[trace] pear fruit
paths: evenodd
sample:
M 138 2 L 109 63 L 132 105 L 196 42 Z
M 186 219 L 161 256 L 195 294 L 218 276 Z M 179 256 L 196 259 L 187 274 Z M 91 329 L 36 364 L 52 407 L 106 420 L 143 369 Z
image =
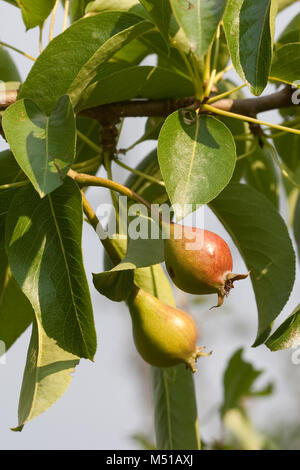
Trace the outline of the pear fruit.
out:
M 135 345 L 138 351 L 144 360 L 150 364 L 157 367 L 168 367 L 183 363 L 194 372 L 196 371 L 195 363 L 198 357 L 203 356 L 207 356 L 211 353 L 203 353 L 203 347 L 196 347 L 197 333 L 197 329 L 194 320 L 186 312 L 163 303 L 160 300 L 144 290 L 136 288 L 127 300 L 132 320 L 133 337 Z
M 232 273 L 233 263 L 231 252 L 226 242 L 218 235 L 210 231 L 193 227 L 189 227 L 171 223 L 169 227 L 169 237 L 164 240 L 164 255 L 166 268 L 172 280 L 177 287 L 187 293 L 200 295 L 218 293 L 218 301 L 217 308 L 223 304 L 224 297 L 228 295 L 233 286 L 234 281 L 245 279 L 249 273 L 245 274 L 236 274 Z

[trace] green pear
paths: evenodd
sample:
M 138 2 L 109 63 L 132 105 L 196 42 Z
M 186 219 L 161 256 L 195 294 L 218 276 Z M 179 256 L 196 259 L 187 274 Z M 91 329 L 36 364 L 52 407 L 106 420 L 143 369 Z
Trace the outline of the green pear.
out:
M 199 356 L 206 356 L 210 354 L 203 352 L 203 347 L 196 347 L 197 333 L 197 329 L 194 321 L 191 316 L 181 310 L 163 303 L 160 300 L 144 290 L 135 288 L 128 301 L 129 308 L 132 320 L 133 336 L 136 348 L 145 361 L 154 366 L 161 367 L 168 367 L 176 365 L 180 363 L 184 363 L 194 372 L 196 371 L 195 362 Z

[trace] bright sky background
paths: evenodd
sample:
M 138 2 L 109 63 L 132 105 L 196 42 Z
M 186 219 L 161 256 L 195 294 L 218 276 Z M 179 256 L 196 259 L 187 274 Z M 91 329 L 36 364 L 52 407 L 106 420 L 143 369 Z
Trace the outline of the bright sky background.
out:
M 133 345 L 130 318 L 125 305 L 111 302 L 95 291 L 91 281 L 91 272 L 102 272 L 102 248 L 92 229 L 85 224 L 83 239 L 83 249 L 87 274 L 91 289 L 98 339 L 98 350 L 94 363 L 85 360 L 77 367 L 69 389 L 57 403 L 45 413 L 26 425 L 22 433 L 13 433 L 9 428 L 17 424 L 17 406 L 30 335 L 30 331 L 26 332 L 8 352 L 6 365 L 0 365 L 1 398 L 0 403 L 0 449 L 134 449 L 139 448 L 132 436 L 140 432 L 153 436 L 153 419 L 151 405 L 151 388 L 148 365 L 138 356 Z M 251 345 L 256 335 L 257 321 L 256 306 L 250 280 L 239 283 L 221 309 L 208 311 L 215 298 L 208 295 L 201 304 L 191 305 L 189 312 L 193 314 L 201 334 L 199 344 L 204 344 L 214 351 L 213 357 L 198 361 L 198 371 L 195 377 L 200 423 L 200 431 L 206 442 L 219 437 L 220 425 L 216 411 L 222 400 L 222 376 L 228 360 L 239 347 L 245 347 L 244 357 L 260 369 L 266 370 L 259 381 L 262 385 L 270 381 L 275 382 L 276 392 L 271 398 L 254 400 L 250 403 L 251 414 L 258 428 L 274 430 L 292 422 L 300 422 L 300 366 L 291 365 L 291 351 L 271 353 L 263 346 L 253 349 Z M 38 56 L 38 29 L 25 32 L 19 10 L 0 0 L 0 39 L 17 47 L 34 56 Z M 205 228 L 219 233 L 230 245 L 234 259 L 234 271 L 245 272 L 246 268 L 228 235 L 207 208 L 205 214 Z M 143 131 L 145 119 L 128 119 L 123 130 L 120 147 L 128 147 Z M 139 162 L 153 147 L 153 143 L 145 143 L 130 152 L 126 161 L 131 166 Z M 280 324 L 292 311 L 299 302 L 299 269 L 298 276 L 292 296 L 276 323 Z M 299 4 L 289 8 L 278 17 L 276 30 L 277 36 L 299 10 Z M 94 207 L 109 200 L 108 191 L 99 188 L 88 191 L 87 195 Z M 16 53 L 11 53 L 24 80 L 33 63 Z M 114 173 L 121 183 L 128 174 L 117 167 Z M 60 9 L 57 19 L 56 35 L 60 32 L 62 21 L 62 10 Z M 175 291 L 179 307 L 185 300 L 183 294 Z M 276 113 L 266 113 L 263 118 L 276 120 Z M 0 150 L 6 148 L 5 142 L 0 138 Z M 236 75 L 232 73 L 230 77 L 236 79 Z

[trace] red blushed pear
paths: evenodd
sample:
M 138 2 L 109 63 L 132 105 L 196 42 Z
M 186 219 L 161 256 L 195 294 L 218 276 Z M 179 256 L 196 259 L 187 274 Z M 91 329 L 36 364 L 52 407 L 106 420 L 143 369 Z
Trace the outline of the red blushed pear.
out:
M 236 274 L 232 273 L 233 265 L 232 255 L 228 246 L 224 240 L 216 234 L 210 231 L 193 227 L 188 227 L 172 223 L 169 227 L 170 236 L 164 240 L 164 251 L 166 268 L 175 285 L 180 289 L 191 294 L 202 295 L 216 293 L 218 294 L 218 303 L 216 307 L 222 306 L 225 297 L 234 286 L 234 281 L 247 278 L 248 274 Z

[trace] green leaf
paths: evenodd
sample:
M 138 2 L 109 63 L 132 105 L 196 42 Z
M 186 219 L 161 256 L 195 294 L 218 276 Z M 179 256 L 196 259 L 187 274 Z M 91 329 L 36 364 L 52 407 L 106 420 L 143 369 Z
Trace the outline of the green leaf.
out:
M 106 11 L 110 11 L 114 10 L 130 12 L 139 15 L 145 16 L 146 14 L 144 8 L 140 5 L 138 0 L 95 0 L 89 2 L 86 9 L 86 13 L 90 14 L 95 13 Z
M 284 30 L 280 36 L 276 44 L 277 46 L 281 46 L 285 44 L 297 42 L 300 42 L 300 13 L 294 17 Z
M 94 82 L 83 93 L 77 108 L 79 110 L 113 102 L 129 100 L 133 98 L 164 99 L 175 97 L 193 96 L 194 90 L 192 83 L 183 76 L 172 71 L 161 67 L 141 66 L 136 67 L 130 67 L 105 76 L 104 78 L 96 77 Z M 126 82 L 126 87 L 123 86 Z
M 198 58 L 202 57 L 207 51 L 212 41 L 220 21 L 221 21 L 226 5 L 226 0 L 196 0 L 192 1 L 180 0 L 170 0 L 171 5 L 175 16 L 178 23 L 183 30 L 188 40 L 190 49 Z
M 133 217 L 128 226 L 127 251 L 121 262 L 114 267 L 109 271 L 105 271 L 98 274 L 93 274 L 93 280 L 95 288 L 102 294 L 115 301 L 121 301 L 127 298 L 133 286 L 133 271 L 160 263 L 164 262 L 164 247 L 158 224 L 148 217 L 146 210 L 144 216 Z M 136 233 L 141 235 L 142 238 L 135 238 Z M 131 206 L 130 210 L 134 209 L 134 206 Z M 142 210 L 139 204 L 139 210 Z
M 299 82 L 298 82 L 300 74 L 300 42 L 285 45 L 276 50 L 274 56 L 270 73 L 272 79 L 276 79 L 285 83 L 290 84 L 297 82 L 299 87 Z
M 149 237 L 144 239 L 142 238 L 132 239 L 129 235 L 126 255 L 120 264 L 119 264 L 113 269 L 118 270 L 122 270 L 135 269 L 149 266 L 164 262 L 164 253 L 163 240 L 160 238 L 151 238 L 151 226 L 153 227 L 154 235 L 159 226 L 153 221 L 148 219 L 149 227 Z M 143 224 L 143 219 L 137 217 L 134 222 L 135 226 L 137 223 L 137 233 L 139 230 L 139 223 Z
M 160 117 L 149 117 L 146 122 L 145 129 L 145 131 L 143 135 L 139 140 L 139 142 L 143 142 L 149 140 L 158 140 L 159 135 L 160 131 L 165 119 Z
M 41 25 L 44 22 L 51 12 L 55 4 L 55 0 L 17 0 L 18 6 L 21 8 L 23 20 L 26 27 L 28 29 Z
M 76 118 L 76 128 L 93 142 L 97 145 L 99 145 L 100 133 L 100 126 L 97 120 L 78 116 Z M 76 147 L 76 163 L 82 163 L 97 156 L 97 151 L 89 145 L 78 137 Z
M 70 96 L 73 106 L 76 107 L 81 94 L 84 90 L 93 80 L 99 67 L 110 59 L 120 49 L 129 42 L 154 27 L 151 23 L 143 20 L 138 16 L 122 12 L 109 11 L 78 20 L 62 34 L 53 39 L 34 64 L 21 90 L 20 97 L 33 100 L 48 116 L 60 97 L 66 93 Z
M 151 31 L 140 37 L 139 41 L 145 45 L 148 49 L 148 53 L 152 52 L 158 55 L 158 65 L 168 69 L 183 73 L 186 78 L 190 79 L 190 73 L 187 69 L 186 63 L 182 57 L 182 53 L 178 51 L 183 47 L 176 37 L 174 40 L 178 48 L 172 47 L 167 48 L 167 46 L 160 33 L 156 31 Z M 177 31 L 179 26 L 176 23 Z
M 277 210 L 278 209 L 279 203 L 279 183 L 275 165 L 271 153 L 267 147 L 258 147 L 255 152 L 246 158 L 245 179 L 248 184 L 259 191 L 267 197 Z
M 140 2 L 149 13 L 154 22 L 158 28 L 167 44 L 168 44 L 169 40 L 169 35 L 168 35 L 171 17 L 171 10 L 169 0 L 140 0 Z
M 8 3 L 9 3 L 17 7 L 18 7 L 17 1 L 15 0 L 3 0 L 6 1 Z
M 0 90 L 2 90 L 2 88 L 3 84 L 1 82 L 17 82 L 21 81 L 21 79 L 17 68 L 15 64 L 7 50 L 2 46 L 0 45 Z
M 6 351 L 9 349 L 30 324 L 34 316 L 34 313 L 30 303 L 25 296 L 12 276 L 4 250 L 0 249 L 0 341 L 4 341 Z
M 32 332 L 23 379 L 19 403 L 18 416 L 19 425 L 11 430 L 17 431 L 21 431 L 25 423 L 38 416 L 55 403 L 66 390 L 72 378 L 71 374 L 74 372 L 74 368 L 79 362 L 79 358 L 60 348 L 53 339 L 49 338 L 45 333 L 39 321 L 34 321 L 33 324 Z
M 167 369 L 157 368 L 151 369 L 153 399 L 155 408 L 155 421 L 156 439 L 157 447 L 161 450 L 187 450 L 189 449 L 196 450 L 200 449 L 200 441 L 198 423 L 195 391 L 193 379 L 189 371 L 185 369 L 184 365 L 181 365 Z
M 147 46 L 139 39 L 135 39 L 130 42 L 123 47 L 113 56 L 113 60 L 117 60 L 121 62 L 122 61 L 128 65 L 138 65 L 150 52 Z
M 72 0 L 70 3 L 69 15 L 71 23 L 72 23 L 77 20 L 84 16 L 86 7 L 90 2 L 90 0 Z
M 300 164 L 300 136 L 298 135 L 287 132 L 281 134 L 275 137 L 278 132 L 272 131 L 272 135 L 274 135 L 274 143 L 277 151 L 281 159 L 289 169 L 293 172 L 295 172 Z M 296 124 L 292 121 L 283 124 L 287 127 L 291 127 Z
M 276 351 L 289 348 L 296 347 L 300 345 L 300 303 L 292 313 L 282 324 L 271 336 L 265 343 L 268 348 L 272 351 Z
M 92 359 L 96 349 L 96 338 L 91 301 L 83 264 L 81 248 L 82 224 L 82 203 L 80 191 L 74 181 L 67 177 L 63 186 L 41 200 L 31 186 L 26 187 L 18 192 L 11 205 L 7 216 L 6 231 L 6 240 L 9 263 L 14 277 L 34 308 L 35 313 L 47 336 L 57 342 L 58 347 L 78 356 Z
M 224 18 L 224 27 L 231 57 L 234 67 L 242 79 L 249 85 L 251 90 L 254 95 L 260 95 L 267 85 L 272 56 L 273 38 L 276 2 L 273 0 L 260 0 L 258 3 L 251 0 L 228 0 Z
M 234 353 L 229 362 L 225 371 L 223 380 L 224 386 L 224 399 L 221 411 L 223 416 L 230 410 L 241 407 L 243 399 L 248 397 L 265 395 L 272 392 L 272 388 L 270 385 L 258 392 L 253 390 L 252 387 L 257 379 L 264 371 L 255 369 L 252 364 L 245 361 L 242 357 L 243 349 L 241 348 Z
M 300 260 L 300 195 L 299 193 L 298 197 L 295 210 L 294 216 L 294 220 L 293 227 L 294 235 L 298 251 L 298 255 Z
M 166 120 L 161 130 L 158 143 L 158 157 L 161 170 L 168 194 L 177 216 L 182 217 L 194 210 L 197 204 L 206 204 L 218 195 L 229 182 L 233 173 L 236 161 L 236 149 L 232 135 L 226 126 L 214 117 L 202 115 L 198 117 L 194 112 L 181 110 L 173 113 Z M 188 209 L 185 204 L 193 204 L 193 209 Z
M 11 151 L 7 150 L 0 153 L 0 185 L 12 183 L 16 181 L 21 176 L 22 172 L 16 162 Z M 7 213 L 9 209 L 10 204 L 13 198 L 16 194 L 19 188 L 12 188 L 3 190 L 3 187 L 0 191 L 0 250 L 4 249 L 5 243 L 5 222 Z
M 236 119 L 225 117 L 219 117 L 219 118 L 226 126 L 230 131 L 233 137 L 242 135 L 247 133 L 247 124 L 244 122 Z M 240 159 L 242 160 L 237 160 L 234 172 L 231 181 L 239 182 L 243 176 L 245 167 L 245 159 Z M 224 80 L 219 82 L 218 87 L 218 92 L 221 93 L 234 89 L 237 85 L 232 82 L 228 80 Z M 240 156 L 246 152 L 247 141 L 238 139 L 235 139 L 235 141 L 237 156 Z M 243 99 L 245 94 L 240 90 L 238 90 L 230 95 L 232 99 Z
M 93 282 L 96 290 L 111 300 L 119 302 L 127 299 L 133 286 L 134 272 L 131 270 L 120 271 L 112 269 L 111 271 L 105 271 L 101 273 L 97 274 L 93 274 Z
M 295 276 L 295 253 L 285 223 L 272 204 L 260 193 L 254 189 L 244 184 L 232 183 L 209 205 L 228 231 L 239 250 L 249 270 L 258 308 L 258 331 L 254 346 L 258 346 L 263 343 L 270 331 L 270 326 L 275 318 L 280 314 L 289 297 L 293 287 Z
M 0 193 L 0 250 L 4 249 L 5 245 L 5 229 L 6 217 L 11 203 L 13 199 L 17 192 L 17 189 L 9 189 L 5 190 L 1 190 Z
M 43 114 L 36 104 L 30 100 L 19 100 L 7 109 L 3 115 L 3 127 L 8 142 L 12 150 L 17 161 L 36 189 L 42 197 L 51 192 L 62 184 L 65 177 L 74 160 L 75 156 L 76 131 L 74 114 L 69 97 L 65 95 L 58 102 L 55 108 L 49 117 Z

